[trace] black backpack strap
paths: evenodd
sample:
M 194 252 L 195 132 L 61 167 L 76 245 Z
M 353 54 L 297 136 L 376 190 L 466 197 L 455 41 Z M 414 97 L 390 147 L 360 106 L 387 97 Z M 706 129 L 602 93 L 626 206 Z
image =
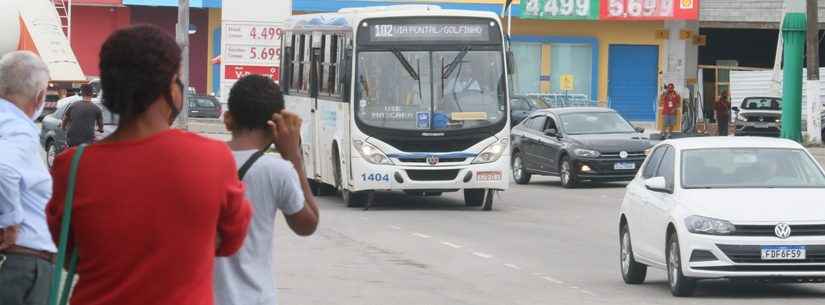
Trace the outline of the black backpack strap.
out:
M 266 150 L 260 150 L 256 152 L 241 166 L 241 167 L 238 171 L 238 176 L 240 180 L 244 180 L 243 179 L 247 172 L 256 161 L 261 157 L 262 157 Z

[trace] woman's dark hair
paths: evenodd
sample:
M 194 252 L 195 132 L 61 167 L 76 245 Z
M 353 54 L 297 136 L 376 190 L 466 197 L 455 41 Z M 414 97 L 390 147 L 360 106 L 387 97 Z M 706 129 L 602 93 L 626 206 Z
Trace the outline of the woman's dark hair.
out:
M 249 130 L 264 129 L 274 113 L 282 111 L 284 107 L 284 99 L 279 87 L 271 78 L 265 76 L 255 75 L 249 75 L 240 79 L 235 83 L 230 91 L 228 101 L 228 108 L 233 120 L 235 130 Z
M 171 99 L 170 85 L 180 69 L 181 51 L 174 39 L 157 27 L 148 25 L 139 25 L 119 30 L 110 35 L 101 48 L 99 65 L 101 76 L 101 85 L 103 93 L 103 104 L 112 112 L 121 116 L 121 120 L 130 120 L 135 118 L 146 111 L 151 104 L 160 97 Z

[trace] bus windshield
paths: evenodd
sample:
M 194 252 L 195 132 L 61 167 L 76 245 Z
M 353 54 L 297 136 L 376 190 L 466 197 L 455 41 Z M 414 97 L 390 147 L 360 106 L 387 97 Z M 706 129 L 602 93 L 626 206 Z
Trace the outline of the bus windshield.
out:
M 506 118 L 503 60 L 501 51 L 472 50 L 469 46 L 452 51 L 400 51 L 396 49 L 385 51 L 363 51 L 358 54 L 356 85 L 357 117 L 363 123 L 375 127 L 405 130 L 453 130 L 482 127 L 497 123 Z

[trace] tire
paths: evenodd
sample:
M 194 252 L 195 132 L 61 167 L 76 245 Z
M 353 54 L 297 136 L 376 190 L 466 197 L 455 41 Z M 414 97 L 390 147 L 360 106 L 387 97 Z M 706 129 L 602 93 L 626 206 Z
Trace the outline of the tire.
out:
M 623 224 L 620 229 L 620 258 L 620 268 L 623 280 L 627 284 L 635 285 L 642 284 L 645 280 L 647 272 L 647 266 L 635 261 L 631 239 L 627 224 Z
M 477 207 L 481 206 L 483 210 L 488 211 L 492 210 L 493 200 L 493 191 L 486 189 L 465 189 L 464 194 L 465 206 L 472 207 Z
M 669 285 L 672 295 L 678 297 L 688 297 L 693 295 L 696 287 L 696 280 L 685 276 L 682 271 L 682 261 L 677 234 L 675 232 L 670 234 L 667 243 L 666 251 L 667 263 L 667 270 Z
M 524 185 L 529 184 L 532 175 L 528 172 L 524 166 L 523 159 L 517 151 L 513 156 L 511 167 L 514 179 L 517 184 Z
M 352 192 L 348 190 L 342 190 L 341 192 L 342 198 L 346 206 L 351 208 L 354 207 L 362 207 L 365 205 L 368 198 L 368 192 Z
M 336 194 L 336 189 L 332 186 L 312 179 L 308 179 L 309 185 L 313 195 L 319 197 L 332 195 Z
M 54 141 L 52 139 L 48 139 L 45 146 L 46 156 L 46 161 L 48 168 L 52 168 L 55 159 L 58 153 L 57 151 L 57 147 L 54 145 Z
M 570 189 L 577 187 L 578 181 L 577 173 L 573 170 L 573 166 L 568 156 L 564 156 L 560 163 L 560 169 L 559 174 L 561 182 L 562 187 Z

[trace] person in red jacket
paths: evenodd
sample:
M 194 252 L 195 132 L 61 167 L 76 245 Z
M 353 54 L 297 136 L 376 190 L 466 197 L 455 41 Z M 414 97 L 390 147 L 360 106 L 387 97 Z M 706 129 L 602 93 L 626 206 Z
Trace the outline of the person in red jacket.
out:
M 681 97 L 676 93 L 674 85 L 672 83 L 667 85 L 667 91 L 662 96 L 660 100 L 660 107 L 662 111 L 664 127 L 664 139 L 670 138 L 676 125 L 676 116 L 681 106 Z
M 86 148 L 79 165 L 71 225 L 69 247 L 79 249 L 78 279 L 70 303 L 74 305 L 210 305 L 214 304 L 212 282 L 215 256 L 230 256 L 241 248 L 251 219 L 251 207 L 244 195 L 244 188 L 238 177 L 233 156 L 226 144 L 170 127 L 183 105 L 185 95 L 179 77 L 181 51 L 173 39 L 156 27 L 138 26 L 115 31 L 105 42 L 100 52 L 100 67 L 104 106 L 119 117 L 119 126 L 111 136 Z M 70 162 L 76 150 L 72 149 L 56 158 L 53 169 L 53 196 L 46 209 L 50 230 L 57 243 L 63 216 Z
M 718 127 L 718 136 L 727 136 L 729 127 L 731 111 L 731 103 L 728 91 L 723 91 L 718 99 L 714 105 Z

